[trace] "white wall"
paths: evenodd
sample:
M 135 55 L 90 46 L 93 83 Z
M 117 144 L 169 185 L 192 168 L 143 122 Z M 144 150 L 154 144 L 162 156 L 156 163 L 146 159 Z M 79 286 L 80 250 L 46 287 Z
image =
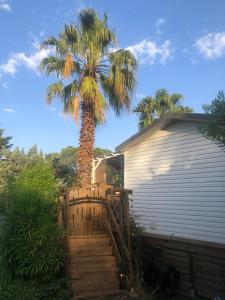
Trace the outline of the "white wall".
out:
M 125 152 L 125 188 L 133 190 L 133 201 L 134 212 L 140 224 L 144 225 L 146 232 L 165 235 L 179 237 L 189 238 L 214 242 L 225 244 L 225 151 L 213 142 L 208 140 L 202 136 L 196 128 L 196 124 L 188 122 L 178 121 L 165 129 L 157 132 L 132 148 Z

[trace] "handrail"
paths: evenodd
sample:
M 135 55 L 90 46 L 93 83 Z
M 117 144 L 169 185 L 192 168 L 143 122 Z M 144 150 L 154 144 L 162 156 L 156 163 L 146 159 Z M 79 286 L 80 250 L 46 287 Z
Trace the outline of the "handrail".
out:
M 124 240 L 123 236 L 116 220 L 109 203 L 107 202 L 106 202 L 108 210 L 108 212 L 109 212 L 116 229 L 117 232 L 122 246 L 124 250 L 126 256 L 129 261 L 129 252 Z
M 116 253 L 116 255 L 121 263 L 122 259 L 118 248 L 113 234 L 109 221 L 107 219 L 106 224 L 107 226 L 107 230 L 110 236 L 111 240 L 113 244 L 113 247 Z

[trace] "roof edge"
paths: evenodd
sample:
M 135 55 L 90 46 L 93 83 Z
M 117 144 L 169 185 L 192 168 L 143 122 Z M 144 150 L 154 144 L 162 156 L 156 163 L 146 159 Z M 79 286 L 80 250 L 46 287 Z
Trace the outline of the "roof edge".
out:
M 133 135 L 115 148 L 116 152 L 122 152 L 126 150 L 131 146 L 132 146 L 138 142 L 139 138 L 146 134 L 149 131 L 151 135 L 157 131 L 165 128 L 170 124 L 175 121 L 179 121 L 177 120 L 184 121 L 201 122 L 206 121 L 210 119 L 215 118 L 215 115 L 211 115 L 203 113 L 187 113 L 171 112 L 166 114 L 161 118 L 155 122 L 155 123 L 148 126 L 142 130 Z

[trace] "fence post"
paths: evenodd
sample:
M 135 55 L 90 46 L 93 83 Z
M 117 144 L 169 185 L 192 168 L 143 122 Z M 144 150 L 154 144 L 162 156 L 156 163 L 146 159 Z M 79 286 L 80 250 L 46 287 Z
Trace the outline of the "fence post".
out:
M 127 234 L 127 242 L 129 254 L 128 269 L 129 267 L 129 288 L 131 289 L 133 286 L 133 270 L 132 257 L 132 253 L 131 236 L 130 220 L 129 203 L 128 191 L 124 189 L 123 197 L 124 197 L 125 209 L 126 222 Z
M 65 238 L 65 244 L 66 262 L 66 273 L 68 277 L 69 275 L 69 239 L 69 213 L 68 196 L 69 196 L 67 192 L 64 195 L 64 212 L 65 220 L 64 218 Z

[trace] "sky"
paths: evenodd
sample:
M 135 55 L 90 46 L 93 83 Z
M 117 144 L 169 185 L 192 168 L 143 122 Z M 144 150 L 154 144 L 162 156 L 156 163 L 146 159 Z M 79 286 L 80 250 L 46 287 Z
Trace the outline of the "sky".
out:
M 69 145 L 78 146 L 79 142 L 79 128 L 71 117 L 65 116 L 62 112 L 61 103 L 57 101 L 48 106 L 45 99 L 47 86 L 55 81 L 54 77 L 47 77 L 40 73 L 39 66 L 40 62 L 48 53 L 39 47 L 40 42 L 52 35 L 56 36 L 63 28 L 64 24 L 77 23 L 77 16 L 82 9 L 92 7 L 102 16 L 107 13 L 109 26 L 115 30 L 119 47 L 131 49 L 138 61 L 138 69 L 136 75 L 137 84 L 132 100 L 132 107 L 130 113 L 117 118 L 111 110 L 107 112 L 106 123 L 96 129 L 96 146 L 112 149 L 138 131 L 138 117 L 131 111 L 144 96 L 153 96 L 157 89 L 165 88 L 171 93 L 175 92 L 180 93 L 184 96 L 183 105 L 193 107 L 196 112 L 202 112 L 202 104 L 208 103 L 214 98 L 219 90 L 225 89 L 225 0 L 107 0 L 40 0 L 36 1 L 24 0 L 0 0 L 0 127 L 5 129 L 5 134 L 13 136 L 13 144 L 26 150 L 35 144 L 46 153 L 57 151 Z

